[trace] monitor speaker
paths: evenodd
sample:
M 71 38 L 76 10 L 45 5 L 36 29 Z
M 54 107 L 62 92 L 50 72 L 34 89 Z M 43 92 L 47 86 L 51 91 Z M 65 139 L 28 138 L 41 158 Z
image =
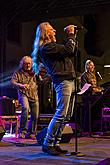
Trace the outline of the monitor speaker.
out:
M 73 135 L 73 131 L 71 127 L 72 126 L 66 125 L 63 131 L 62 136 L 61 143 L 68 143 L 71 139 Z M 47 128 L 43 128 L 42 130 L 37 133 L 36 138 L 38 144 L 41 145 L 42 145 L 47 132 Z
M 0 116 L 8 116 L 6 115 L 10 116 L 15 115 L 16 107 L 15 108 L 15 103 L 13 103 L 13 100 L 5 96 L 4 96 L 0 98 Z
M 72 127 L 68 124 L 64 127 L 64 129 L 62 134 L 61 143 L 69 143 L 73 135 L 73 131 Z

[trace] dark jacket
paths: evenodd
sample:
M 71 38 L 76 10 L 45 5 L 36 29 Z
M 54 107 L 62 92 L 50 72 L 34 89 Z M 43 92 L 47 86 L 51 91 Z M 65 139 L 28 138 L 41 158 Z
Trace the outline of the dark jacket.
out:
M 96 73 L 88 72 L 84 72 L 81 76 L 81 89 L 86 83 L 91 84 L 91 86 L 87 92 L 90 92 L 90 94 L 94 94 L 102 91 L 102 90 L 97 84 L 97 80 L 95 74 Z M 86 92 L 85 94 L 87 94 Z
M 74 57 L 75 47 L 75 42 L 74 35 L 72 34 L 68 36 L 67 41 L 65 45 L 61 45 L 54 42 L 46 44 L 40 48 L 40 59 L 44 65 L 46 69 L 51 76 L 53 83 L 59 83 L 64 80 L 73 80 L 75 77 L 75 72 L 72 58 Z
M 95 74 L 90 72 L 84 72 L 81 76 L 81 87 L 83 87 L 85 83 L 91 84 L 92 88 L 93 87 L 97 86 L 97 82 Z

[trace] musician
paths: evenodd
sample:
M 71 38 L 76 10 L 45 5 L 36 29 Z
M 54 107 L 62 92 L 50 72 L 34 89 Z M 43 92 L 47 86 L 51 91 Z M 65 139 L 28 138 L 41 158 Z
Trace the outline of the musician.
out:
M 36 137 L 37 124 L 39 112 L 39 106 L 38 91 L 38 87 L 39 79 L 38 75 L 35 74 L 32 69 L 32 60 L 30 56 L 24 56 L 21 60 L 19 65 L 19 69 L 16 71 L 14 73 L 11 80 L 12 85 L 17 88 L 18 92 L 18 98 L 20 105 L 21 103 L 22 109 L 20 121 L 20 127 L 19 134 L 19 138 L 28 138 L 35 139 Z M 28 116 L 30 112 L 30 120 L 28 124 Z
M 41 81 L 43 81 L 39 83 L 39 104 L 43 106 L 40 106 L 39 109 L 40 113 L 45 113 L 43 114 L 47 113 L 48 115 L 48 113 L 52 114 L 54 110 L 53 109 L 53 99 L 52 101 L 53 93 L 53 87 L 51 78 L 49 74 L 47 74 L 47 72 L 43 64 L 41 62 L 38 68 L 38 74 L 40 78 Z
M 102 88 L 101 88 L 97 85 L 97 81 L 95 73 L 95 65 L 94 64 L 91 60 L 87 60 L 85 64 L 85 70 L 83 74 L 81 76 L 81 89 L 86 83 L 91 84 L 91 90 L 92 94 L 99 93 L 97 92 L 102 92 Z
M 90 60 L 87 60 L 85 64 L 85 70 L 83 74 L 81 76 L 81 89 L 87 82 L 87 84 L 91 84 L 90 88 L 84 93 L 82 98 L 83 100 L 84 105 L 82 120 L 82 128 L 84 132 L 89 132 L 90 130 L 89 119 L 90 119 L 89 117 L 90 113 L 89 115 L 90 102 L 94 102 L 93 101 L 91 96 L 96 95 L 94 96 L 101 94 L 103 91 L 103 89 L 97 85 L 97 81 L 95 73 L 95 67 L 94 63 Z M 94 97 L 93 99 L 95 99 Z

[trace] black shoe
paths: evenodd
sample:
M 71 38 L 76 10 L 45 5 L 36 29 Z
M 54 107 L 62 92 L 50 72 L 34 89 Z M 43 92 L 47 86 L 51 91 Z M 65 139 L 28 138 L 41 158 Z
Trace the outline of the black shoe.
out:
M 63 154 L 65 154 L 69 151 L 68 150 L 64 150 L 59 147 L 61 146 L 54 146 L 55 150 Z
M 60 152 L 56 151 L 54 147 L 55 146 L 49 146 L 43 145 L 42 147 L 42 151 L 51 155 L 54 155 L 55 156 L 60 154 Z
M 31 134 L 29 131 L 27 134 L 26 132 L 25 138 L 28 139 L 36 140 L 36 138 L 35 134 Z

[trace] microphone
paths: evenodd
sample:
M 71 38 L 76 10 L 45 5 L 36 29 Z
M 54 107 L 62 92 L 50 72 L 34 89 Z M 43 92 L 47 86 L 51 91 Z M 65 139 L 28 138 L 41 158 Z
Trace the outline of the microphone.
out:
M 103 79 L 100 73 L 101 72 L 97 72 L 97 73 L 101 80 L 102 79 Z
M 82 26 L 78 26 L 74 25 L 75 30 L 83 30 L 85 28 Z
M 78 30 L 83 30 L 85 28 L 82 26 L 71 25 L 74 27 L 75 31 Z M 68 26 L 64 28 L 64 31 L 66 31 L 68 27 Z

